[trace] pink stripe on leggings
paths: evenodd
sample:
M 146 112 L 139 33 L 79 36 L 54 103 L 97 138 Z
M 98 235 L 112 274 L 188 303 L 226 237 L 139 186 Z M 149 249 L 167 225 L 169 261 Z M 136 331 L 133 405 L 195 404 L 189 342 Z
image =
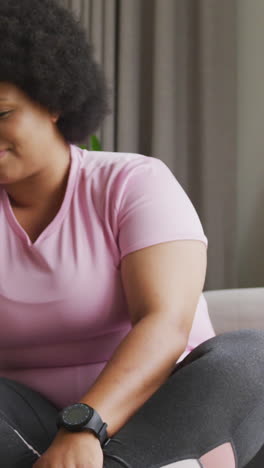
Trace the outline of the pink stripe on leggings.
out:
M 203 455 L 200 459 L 201 464 L 205 468 L 236 468 L 236 463 L 234 454 L 233 449 L 231 443 L 228 442 L 217 447 Z

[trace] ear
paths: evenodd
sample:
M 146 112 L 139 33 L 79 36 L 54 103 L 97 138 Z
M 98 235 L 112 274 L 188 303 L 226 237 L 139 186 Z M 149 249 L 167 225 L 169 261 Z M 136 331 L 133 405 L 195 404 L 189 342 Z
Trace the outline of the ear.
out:
M 53 123 L 57 123 L 58 120 L 60 116 L 59 113 L 55 113 L 51 115 L 51 119 Z

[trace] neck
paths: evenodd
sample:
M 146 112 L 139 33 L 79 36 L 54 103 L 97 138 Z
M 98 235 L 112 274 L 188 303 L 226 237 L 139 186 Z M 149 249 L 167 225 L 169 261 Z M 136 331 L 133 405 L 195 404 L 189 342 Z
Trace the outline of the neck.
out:
M 37 211 L 48 206 L 49 204 L 53 205 L 59 202 L 63 199 L 67 185 L 71 162 L 69 145 L 65 145 L 58 150 L 52 151 L 53 155 L 49 159 L 47 165 L 38 172 L 18 182 L 4 186 L 5 189 L 9 197 L 11 205 L 15 208 Z

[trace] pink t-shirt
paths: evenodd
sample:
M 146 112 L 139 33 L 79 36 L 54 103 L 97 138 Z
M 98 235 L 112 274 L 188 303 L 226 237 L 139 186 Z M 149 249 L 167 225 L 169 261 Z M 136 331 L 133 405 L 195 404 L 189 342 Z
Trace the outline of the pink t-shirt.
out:
M 191 202 L 169 169 L 161 160 L 137 154 L 108 152 L 94 152 L 83 150 L 71 144 L 71 167 L 65 197 L 58 213 L 33 244 L 15 218 L 6 191 L 0 186 L 1 257 L 0 270 L 0 375 L 23 383 L 38 391 L 60 408 L 78 401 L 88 390 L 102 370 L 115 349 L 131 328 L 130 319 L 120 276 L 120 260 L 129 253 L 159 243 L 180 239 L 196 239 L 208 244 L 199 219 Z M 209 317 L 203 294 L 199 302 L 186 350 L 179 360 L 200 343 L 215 335 Z

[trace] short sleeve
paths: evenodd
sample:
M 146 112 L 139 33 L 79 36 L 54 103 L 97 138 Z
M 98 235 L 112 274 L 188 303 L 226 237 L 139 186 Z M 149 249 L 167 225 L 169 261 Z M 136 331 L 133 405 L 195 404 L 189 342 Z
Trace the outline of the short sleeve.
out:
M 159 159 L 151 157 L 144 156 L 132 164 L 128 164 L 122 173 L 118 200 L 116 204 L 118 228 L 118 244 L 121 258 L 134 251 L 163 242 L 178 240 L 200 240 L 207 246 L 208 242 L 203 230 L 199 217 L 191 201 L 169 168 Z

